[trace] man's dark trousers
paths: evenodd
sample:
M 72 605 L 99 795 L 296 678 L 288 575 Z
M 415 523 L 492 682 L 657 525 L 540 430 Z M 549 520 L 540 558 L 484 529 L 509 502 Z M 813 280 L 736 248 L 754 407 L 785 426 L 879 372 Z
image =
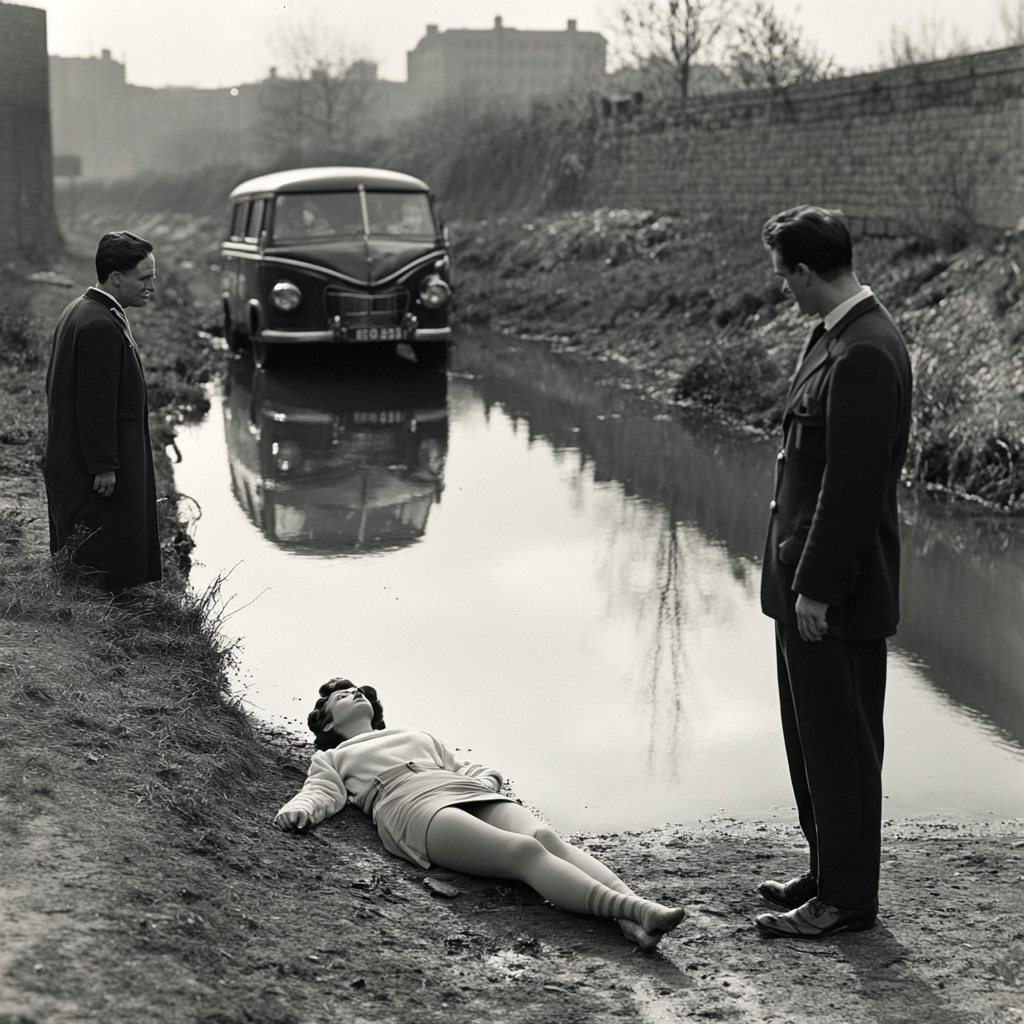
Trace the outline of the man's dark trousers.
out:
M 886 641 L 882 639 L 845 639 L 826 637 L 814 643 L 802 640 L 795 625 L 775 622 L 781 714 L 789 767 L 801 827 L 810 847 L 810 871 L 819 878 L 819 896 L 827 905 L 858 910 L 875 904 L 879 881 L 881 817 L 882 807 L 883 709 L 886 680 Z

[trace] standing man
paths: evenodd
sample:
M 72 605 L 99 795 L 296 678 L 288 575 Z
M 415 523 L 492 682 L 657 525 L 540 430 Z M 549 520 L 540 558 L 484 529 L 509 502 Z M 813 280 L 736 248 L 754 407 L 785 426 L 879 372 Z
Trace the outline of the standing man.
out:
M 95 259 L 98 282 L 64 310 L 56 326 L 47 378 L 48 424 L 44 475 L 49 503 L 51 550 L 54 554 L 74 538 L 74 562 L 93 573 L 97 582 L 114 591 L 162 578 L 157 518 L 155 481 L 148 424 L 148 399 L 141 361 L 124 308 L 145 305 L 154 293 L 155 263 L 152 244 L 128 232 L 112 232 L 101 237 Z
M 911 366 L 901 334 L 887 311 L 854 274 L 851 236 L 840 211 L 801 206 L 776 215 L 765 224 L 762 234 L 776 273 L 804 313 L 821 318 L 804 349 L 791 384 L 783 420 L 784 445 L 779 454 L 762 576 L 761 609 L 776 621 L 776 651 L 783 731 L 800 824 L 809 845 L 809 871 L 787 882 L 765 881 L 758 893 L 784 911 L 759 915 L 756 925 L 770 935 L 810 938 L 873 927 L 878 909 L 882 801 L 883 713 L 886 673 L 886 638 L 895 633 L 899 612 L 899 544 L 897 489 L 907 449 L 911 411 Z

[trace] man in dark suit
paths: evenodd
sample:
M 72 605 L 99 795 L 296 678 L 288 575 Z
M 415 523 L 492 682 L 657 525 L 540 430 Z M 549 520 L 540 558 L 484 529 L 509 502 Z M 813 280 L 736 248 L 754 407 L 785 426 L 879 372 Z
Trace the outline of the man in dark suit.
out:
M 895 632 L 899 613 L 899 544 L 897 490 L 907 449 L 911 411 L 911 368 L 904 342 L 891 316 L 854 274 L 851 236 L 840 212 L 803 205 L 770 218 L 762 233 L 776 273 L 804 313 L 821 318 L 803 351 L 788 393 L 762 574 L 761 609 L 776 621 L 776 649 L 783 731 L 800 824 L 809 845 L 809 870 L 788 882 L 765 881 L 757 891 L 783 911 L 759 915 L 756 925 L 767 934 L 808 938 L 873 927 L 878 909 L 882 794 L 883 712 L 886 672 L 886 638 Z
M 44 474 L 49 504 L 51 551 L 55 553 L 70 542 L 73 560 L 89 572 L 97 582 L 113 591 L 162 578 L 155 483 L 148 423 L 148 402 L 141 361 L 124 308 L 145 305 L 153 294 L 156 270 L 152 244 L 127 231 L 104 234 L 96 252 L 97 283 L 65 309 L 56 326 L 47 377 L 48 423 Z

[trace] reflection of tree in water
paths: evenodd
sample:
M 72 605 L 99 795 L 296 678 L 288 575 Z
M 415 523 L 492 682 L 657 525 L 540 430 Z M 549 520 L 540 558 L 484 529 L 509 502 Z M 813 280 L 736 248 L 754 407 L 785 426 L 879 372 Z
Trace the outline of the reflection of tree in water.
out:
M 603 574 L 609 601 L 609 620 L 629 632 L 632 645 L 641 652 L 636 666 L 627 672 L 626 681 L 645 717 L 647 739 L 646 752 L 647 766 L 676 775 L 688 752 L 687 740 L 698 688 L 692 684 L 693 653 L 705 635 L 724 633 L 734 616 L 737 592 L 720 584 L 727 572 L 738 582 L 740 592 L 750 590 L 749 563 L 729 557 L 725 549 L 709 542 L 697 528 L 677 520 L 668 511 L 635 499 L 624 504 L 622 513 L 610 526 Z
M 687 664 L 684 627 L 687 617 L 687 603 L 685 566 L 686 552 L 679 540 L 679 524 L 666 515 L 665 527 L 659 532 L 654 562 L 655 584 L 651 600 L 655 607 L 649 643 L 645 651 L 641 687 L 644 703 L 649 712 L 649 744 L 647 753 L 648 767 L 654 765 L 659 727 L 667 729 L 671 740 L 668 748 L 669 766 L 674 777 L 678 771 L 678 740 L 684 721 L 683 689 Z

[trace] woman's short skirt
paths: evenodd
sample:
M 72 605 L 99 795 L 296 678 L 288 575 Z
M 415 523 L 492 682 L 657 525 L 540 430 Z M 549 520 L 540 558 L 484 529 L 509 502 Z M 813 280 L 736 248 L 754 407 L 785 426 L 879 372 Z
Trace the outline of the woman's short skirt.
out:
M 494 792 L 490 780 L 480 780 L 427 764 L 408 762 L 389 769 L 374 779 L 379 794 L 373 809 L 373 819 L 385 849 L 424 868 L 431 867 L 426 848 L 427 829 L 434 815 L 445 807 L 485 801 L 508 801 L 507 797 Z

